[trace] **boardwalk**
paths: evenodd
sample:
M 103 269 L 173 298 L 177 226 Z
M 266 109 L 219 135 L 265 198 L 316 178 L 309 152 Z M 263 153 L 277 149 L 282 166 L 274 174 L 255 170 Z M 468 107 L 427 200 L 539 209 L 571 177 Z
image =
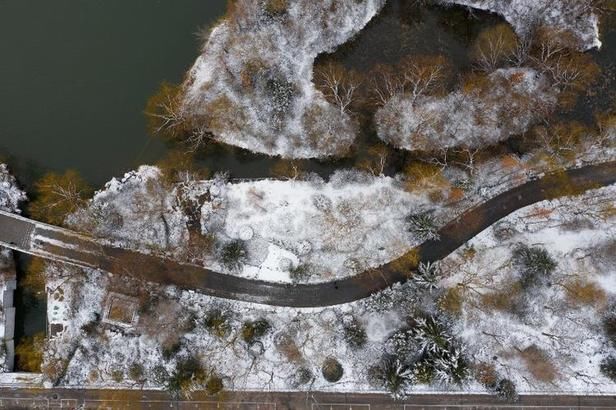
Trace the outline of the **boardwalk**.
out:
M 406 258 L 388 263 L 376 270 L 366 272 L 344 279 L 325 283 L 296 285 L 258 281 L 215 272 L 198 266 L 182 264 L 155 256 L 142 254 L 132 251 L 100 245 L 95 240 L 68 230 L 51 226 L 8 213 L 0 212 L 0 244 L 19 251 L 54 260 L 91 268 L 101 269 L 115 274 L 130 275 L 148 281 L 174 285 L 186 289 L 193 289 L 206 294 L 226 298 L 280 306 L 313 307 L 334 305 L 362 299 L 397 282 L 405 281 L 416 262 Z M 425 242 L 413 250 L 424 262 L 442 259 L 496 221 L 516 210 L 539 201 L 571 193 L 572 188 L 578 192 L 616 182 L 616 161 L 567 171 L 567 178 L 548 176 L 522 185 L 505 192 L 466 212 L 440 229 L 440 240 Z

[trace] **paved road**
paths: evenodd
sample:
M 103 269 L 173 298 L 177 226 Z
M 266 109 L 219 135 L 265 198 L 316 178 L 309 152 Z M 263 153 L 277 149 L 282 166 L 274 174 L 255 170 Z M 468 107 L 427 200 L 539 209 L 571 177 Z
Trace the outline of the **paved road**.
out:
M 490 395 L 457 395 L 453 394 L 435 395 L 415 395 L 401 401 L 394 401 L 390 396 L 383 394 L 355 394 L 310 392 L 228 392 L 220 401 L 197 393 L 188 401 L 172 401 L 166 393 L 158 391 L 147 391 L 63 389 L 44 390 L 0 389 L 0 408 L 19 409 L 51 409 L 55 408 L 72 409 L 214 409 L 263 410 L 447 410 L 524 410 L 601 410 L 616 409 L 616 396 L 568 396 L 542 395 L 522 396 L 516 404 L 505 403 Z
M 70 231 L 43 224 L 10 214 L 0 214 L 0 244 L 18 250 L 83 266 L 99 268 L 115 274 L 127 274 L 149 281 L 174 285 L 187 289 L 194 289 L 206 294 L 226 298 L 281 306 L 312 307 L 335 305 L 362 299 L 395 283 L 405 281 L 417 263 L 417 259 L 403 257 L 380 267 L 342 280 L 324 283 L 292 285 L 246 279 L 127 250 L 99 245 L 93 240 Z M 575 193 L 616 182 L 616 161 L 570 170 L 561 175 L 551 175 L 524 184 L 501 194 L 466 212 L 440 229 L 440 240 L 425 242 L 410 252 L 418 255 L 421 261 L 432 261 L 442 259 L 495 222 L 516 210 L 542 200 Z

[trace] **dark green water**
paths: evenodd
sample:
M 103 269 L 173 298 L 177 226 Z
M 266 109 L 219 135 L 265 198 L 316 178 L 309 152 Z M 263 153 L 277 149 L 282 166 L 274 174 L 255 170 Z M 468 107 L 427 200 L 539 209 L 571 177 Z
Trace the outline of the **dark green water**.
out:
M 154 161 L 164 153 L 163 144 L 147 136 L 143 111 L 147 98 L 154 93 L 163 80 L 179 82 L 198 54 L 199 44 L 194 34 L 199 27 L 213 23 L 224 12 L 226 0 L 52 0 L 0 0 L 0 154 L 8 158 L 14 172 L 27 187 L 42 171 L 75 168 L 95 187 L 139 164 Z

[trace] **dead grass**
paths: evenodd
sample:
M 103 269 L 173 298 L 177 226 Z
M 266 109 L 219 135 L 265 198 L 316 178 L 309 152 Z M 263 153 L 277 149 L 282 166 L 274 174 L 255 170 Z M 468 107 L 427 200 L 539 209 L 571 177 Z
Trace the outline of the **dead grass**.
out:
M 527 369 L 536 380 L 548 383 L 553 382 L 557 376 L 557 370 L 548 355 L 542 350 L 535 345 L 531 345 L 518 353 L 526 365 Z

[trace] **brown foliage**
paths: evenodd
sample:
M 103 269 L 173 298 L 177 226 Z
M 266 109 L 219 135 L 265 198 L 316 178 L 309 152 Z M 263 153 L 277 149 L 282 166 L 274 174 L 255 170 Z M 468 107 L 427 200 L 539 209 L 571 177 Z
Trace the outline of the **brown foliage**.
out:
M 357 168 L 371 173 L 376 176 L 383 174 L 385 167 L 387 163 L 387 159 L 390 153 L 389 148 L 383 144 L 379 143 L 368 147 L 364 155 L 362 155 L 356 165 Z
M 45 343 L 45 334 L 43 332 L 30 336 L 24 337 L 19 344 L 15 347 L 15 351 L 17 367 L 23 371 L 37 373 L 41 371 L 41 366 L 43 359 L 43 355 Z
M 67 170 L 64 174 L 47 173 L 35 183 L 35 188 L 37 192 L 35 199 L 30 203 L 29 210 L 32 217 L 54 225 L 62 225 L 66 217 L 83 206 L 93 190 L 88 185 L 75 170 Z
M 301 177 L 305 172 L 304 166 L 301 162 L 292 160 L 281 159 L 276 161 L 269 171 L 271 175 L 276 178 L 286 179 L 290 179 L 294 180 Z
M 518 46 L 518 40 L 516 35 L 509 24 L 503 23 L 487 28 L 478 35 L 471 49 L 471 57 L 477 67 L 484 72 L 490 73 L 508 61 L 513 55 Z
M 581 279 L 576 279 L 564 285 L 568 301 L 574 305 L 591 305 L 599 308 L 606 305 L 607 297 L 605 291 L 598 285 L 592 282 L 585 281 Z
M 366 76 L 370 81 L 369 93 L 366 99 L 370 106 L 381 107 L 395 95 L 406 95 L 415 99 L 423 95 L 441 95 L 445 93 L 452 75 L 452 69 L 450 61 L 444 55 L 410 55 L 402 58 L 398 64 L 393 66 L 380 64 L 375 66 Z
M 156 93 L 149 98 L 146 103 L 145 112 L 147 119 L 147 127 L 150 134 L 153 135 L 157 134 L 162 136 L 167 139 L 175 139 L 184 134 L 187 130 L 187 125 L 184 117 L 182 113 L 182 107 L 183 89 L 181 85 L 163 82 Z
M 20 281 L 22 287 L 38 295 L 44 294 L 46 281 L 45 274 L 46 261 L 44 259 L 36 257 L 32 257 L 28 264 Z
M 560 90 L 559 99 L 559 105 L 564 109 L 571 109 L 575 104 L 578 95 L 589 88 L 600 74 L 600 68 L 594 61 L 591 55 L 577 51 L 580 47 L 580 40 L 572 33 L 565 30 L 560 30 L 550 27 L 539 27 L 535 32 L 531 54 L 534 60 L 541 70 L 549 74 L 552 80 L 553 85 Z
M 554 381 L 557 375 L 557 370 L 546 353 L 535 345 L 531 345 L 525 349 L 519 352 L 519 353 L 527 368 L 534 378 L 540 381 L 548 383 Z
M 486 293 L 481 295 L 481 302 L 486 308 L 513 313 L 516 313 L 518 298 L 522 290 L 520 284 L 516 283 L 513 283 L 503 286 L 503 289 Z
M 418 161 L 414 161 L 405 167 L 404 171 L 406 183 L 405 184 L 407 190 L 412 192 L 413 191 L 425 189 L 443 189 L 447 187 L 449 183 L 442 173 L 442 169 L 436 165 Z
M 493 364 L 484 362 L 480 362 L 474 366 L 474 370 L 475 378 L 485 387 L 489 389 L 494 388 L 499 380 L 499 377 Z
M 185 180 L 187 176 L 197 180 L 202 179 L 207 179 L 210 175 L 210 171 L 206 168 L 196 166 L 193 152 L 175 149 L 170 151 L 160 160 L 156 164 L 163 174 L 163 182 L 168 185 Z
M 456 315 L 460 314 L 462 308 L 463 302 L 462 289 L 456 286 L 450 288 L 442 295 L 438 301 L 438 307 L 442 310 L 446 312 L 451 314 Z

